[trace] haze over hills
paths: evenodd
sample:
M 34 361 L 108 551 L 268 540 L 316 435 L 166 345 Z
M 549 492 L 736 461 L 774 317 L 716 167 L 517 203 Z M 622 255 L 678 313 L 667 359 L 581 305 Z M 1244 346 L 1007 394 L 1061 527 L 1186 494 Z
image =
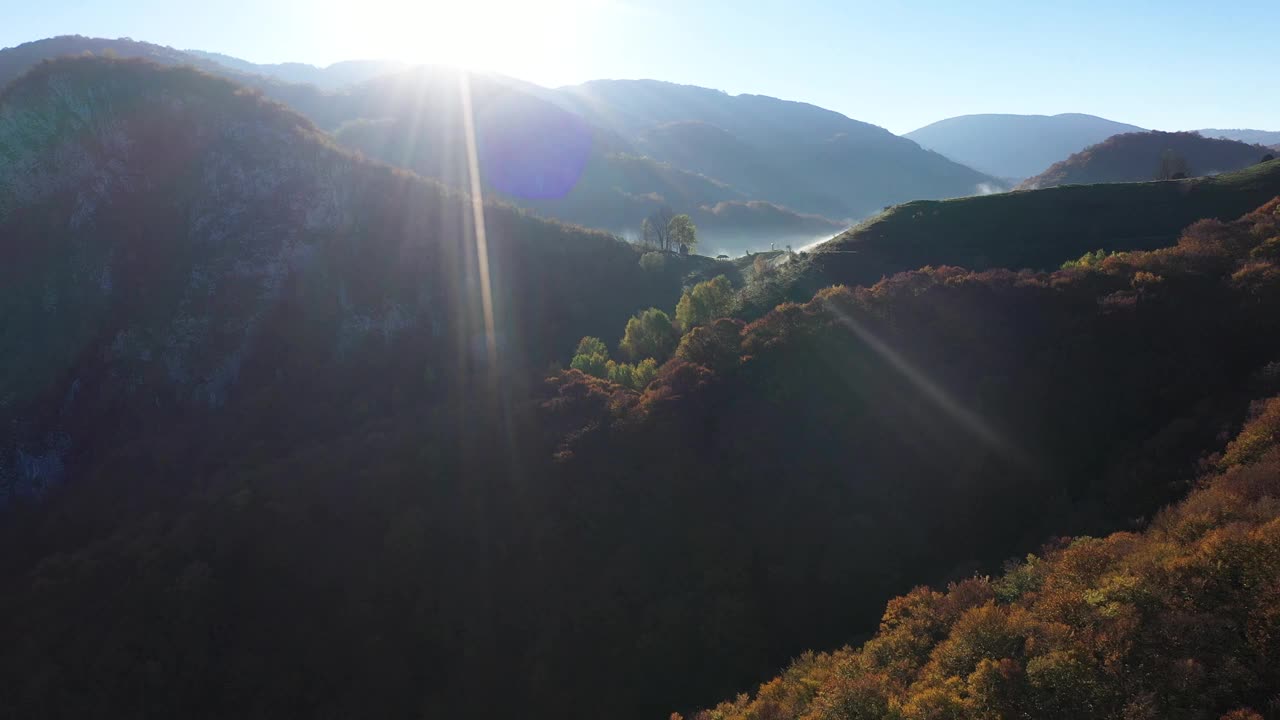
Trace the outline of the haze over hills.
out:
M 289 75 L 275 66 L 259 66 L 208 53 L 191 54 L 144 42 L 64 36 L 0 51 L 0 80 L 11 80 L 41 61 L 67 55 L 93 54 L 143 58 L 169 65 L 188 64 L 258 89 L 308 116 L 321 127 L 336 131 L 340 140 L 370 156 L 464 188 L 470 185 L 469 170 L 459 149 L 464 146 L 457 70 L 430 67 L 381 75 L 330 93 L 309 84 L 289 83 L 271 75 Z M 838 233 L 847 223 L 792 211 L 736 190 L 722 182 L 643 157 L 612 132 L 574 120 L 575 133 L 552 135 L 551 140 L 584 149 L 591 161 L 579 169 L 590 176 L 562 178 L 564 197 L 544 197 L 548 193 L 506 192 L 489 181 L 491 172 L 515 171 L 517 185 L 535 180 L 519 177 L 519 169 L 507 163 L 486 164 L 481 170 L 487 191 L 550 216 L 634 236 L 641 219 L 658 208 L 669 205 L 692 214 L 703 229 L 707 252 L 741 252 L 744 248 L 807 243 Z M 514 142 L 516 129 L 564 121 L 567 112 L 547 100 L 554 92 L 509 78 L 481 73 L 465 74 L 483 120 L 478 135 L 483 147 L 494 147 Z M 360 73 L 375 67 L 361 64 L 354 68 Z M 425 104 L 434 111 L 420 112 Z
M 655 160 L 609 129 L 594 125 L 541 94 L 527 93 L 504 78 L 435 68 L 424 68 L 354 86 L 348 90 L 350 112 L 380 119 L 349 121 L 334 132 L 337 141 L 370 157 L 463 187 L 468 186 L 470 169 L 459 149 L 465 147 L 466 120 L 458 93 L 459 81 L 465 79 L 471 97 L 481 175 L 486 191 L 544 215 L 636 238 L 641 220 L 665 205 L 693 216 L 706 250 L 712 254 L 791 243 L 800 245 L 833 235 L 848 225 L 758 199 L 760 195 L 680 165 Z M 421 112 L 424 103 L 433 111 Z
M 597 175 L 570 194 L 553 200 L 504 191 L 484 177 L 488 189 L 511 201 L 557 218 L 634 236 L 644 215 L 666 204 L 701 221 L 709 249 L 735 251 L 772 244 L 805 244 L 834 234 L 847 225 L 844 219 L 864 216 L 887 204 L 913 198 L 963 196 L 993 186 L 993 179 L 928 152 L 881 129 L 813 106 L 757 96 L 732 97 L 718 91 L 644 81 L 608 81 L 552 91 L 498 75 L 467 73 L 472 91 L 503 105 L 509 127 L 530 127 L 571 113 L 576 130 L 543 140 L 588 146 L 589 168 Z M 305 114 L 323 128 L 337 130 L 345 123 L 364 121 L 358 132 L 339 134 L 367 155 L 464 187 L 468 184 L 457 163 L 444 168 L 423 149 L 454 147 L 462 129 L 456 117 L 448 123 L 449 143 L 442 144 L 440 113 L 421 113 L 420 103 L 457 109 L 457 71 L 433 67 L 374 77 L 332 94 L 278 79 L 298 76 L 295 67 L 258 66 L 209 53 L 190 54 L 145 43 L 62 37 L 0 51 L 0 67 L 10 79 L 42 59 L 87 52 L 154 58 L 166 64 L 190 64 L 255 87 Z M 724 135 L 728 144 L 702 143 L 674 136 L 697 124 Z M 357 65 L 355 72 L 374 72 L 379 66 Z M 691 186 L 714 191 L 689 193 Z
M 1205 137 L 1192 132 L 1172 133 L 1154 131 L 1117 135 L 1056 163 L 1041 173 L 1026 180 L 1021 187 L 1030 189 L 1069 184 L 1140 182 L 1153 180 L 1168 179 L 1172 176 L 1193 177 L 1234 171 L 1259 163 L 1268 153 L 1268 148 L 1232 140 Z
M 762 198 L 801 211 L 838 219 L 862 217 L 883 207 L 909 198 L 948 197 L 974 194 L 997 180 L 934 154 L 881 128 L 812 105 L 756 95 L 729 95 L 721 91 L 649 80 L 602 80 L 560 89 L 566 106 L 642 148 L 646 153 L 736 185 L 755 188 Z
M 1116 134 L 1141 131 L 1139 127 L 1085 114 L 1068 113 L 1051 116 L 1036 115 L 986 114 L 960 116 L 939 121 L 903 135 L 924 147 L 938 152 L 961 163 L 998 177 L 1020 180 L 1039 173 L 1052 164 Z

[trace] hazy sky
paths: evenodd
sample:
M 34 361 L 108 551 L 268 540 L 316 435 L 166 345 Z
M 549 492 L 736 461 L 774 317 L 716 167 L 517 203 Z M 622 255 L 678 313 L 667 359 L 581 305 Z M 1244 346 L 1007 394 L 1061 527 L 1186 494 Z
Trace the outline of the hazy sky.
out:
M 1275 51 L 1280 1 L 1096 0 L 1051 1 L 737 0 L 470 0 L 463 2 L 384 0 L 46 0 L 11 4 L 0 23 L 0 47 L 59 34 L 133 38 L 178 47 L 224 52 L 256 62 L 301 61 L 321 65 L 344 59 L 381 57 L 477 66 L 553 86 L 600 78 L 653 78 L 812 102 L 901 133 L 953 115 L 987 112 L 1030 113 L 1086 112 L 1151 128 L 1249 127 L 1280 130 L 1280 58 Z

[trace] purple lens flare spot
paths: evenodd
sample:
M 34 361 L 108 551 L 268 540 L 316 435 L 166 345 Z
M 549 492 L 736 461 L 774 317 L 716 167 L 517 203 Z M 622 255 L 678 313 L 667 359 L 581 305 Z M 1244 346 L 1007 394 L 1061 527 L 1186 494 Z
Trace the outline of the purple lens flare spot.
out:
M 593 139 L 591 129 L 580 117 L 546 102 L 521 98 L 512 92 L 495 98 L 477 113 L 477 141 L 482 177 L 491 187 L 509 196 L 530 200 L 562 198 L 572 190 L 581 177 L 590 153 Z

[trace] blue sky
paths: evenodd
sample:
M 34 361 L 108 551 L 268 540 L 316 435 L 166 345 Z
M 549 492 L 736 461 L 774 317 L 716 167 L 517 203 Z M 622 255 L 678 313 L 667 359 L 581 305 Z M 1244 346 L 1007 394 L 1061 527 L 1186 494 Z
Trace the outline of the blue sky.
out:
M 1225 2 L 1078 0 L 1069 3 L 930 0 L 911 2 L 844 0 L 470 0 L 461 3 L 432 0 L 203 0 L 46 0 L 6 9 L 0 28 L 0 47 L 63 33 L 131 38 L 179 47 L 223 52 L 257 62 L 300 61 L 324 65 L 341 59 L 385 57 L 476 66 L 552 86 L 599 78 L 653 78 L 808 101 L 902 133 L 953 115 L 986 112 L 1033 113 L 1085 112 L 1153 128 L 1248 127 L 1280 130 L 1279 56 L 1275 53 L 1280 1 Z

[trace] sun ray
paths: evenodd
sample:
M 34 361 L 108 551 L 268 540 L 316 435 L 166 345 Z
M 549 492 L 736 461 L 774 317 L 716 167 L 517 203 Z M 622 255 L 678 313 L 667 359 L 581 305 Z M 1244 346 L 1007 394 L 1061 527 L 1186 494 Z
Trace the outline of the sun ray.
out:
M 469 73 L 459 72 L 458 79 L 467 158 L 474 231 L 485 333 L 485 340 L 490 372 L 497 372 L 497 349 L 487 241 L 481 180 Z

